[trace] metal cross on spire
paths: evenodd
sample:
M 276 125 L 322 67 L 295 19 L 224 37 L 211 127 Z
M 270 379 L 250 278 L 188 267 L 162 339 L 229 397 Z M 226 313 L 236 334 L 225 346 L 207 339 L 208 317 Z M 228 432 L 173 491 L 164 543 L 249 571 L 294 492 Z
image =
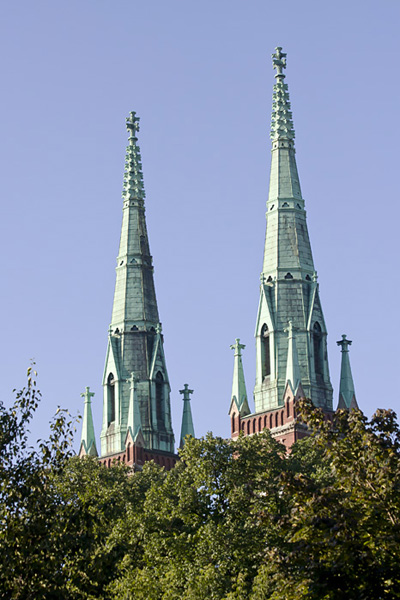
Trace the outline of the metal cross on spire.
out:
M 342 340 L 338 341 L 337 340 L 337 345 L 341 347 L 341 352 L 349 352 L 348 346 L 352 344 L 352 341 L 348 340 L 346 334 L 342 334 Z
M 180 394 L 183 394 L 183 400 L 190 400 L 190 394 L 191 394 L 195 391 L 190 389 L 189 390 L 188 384 L 184 384 L 184 389 L 179 391 Z
M 241 356 L 241 350 L 245 348 L 246 347 L 244 344 L 240 344 L 240 339 L 238 338 L 235 339 L 235 344 L 230 346 L 230 350 L 231 349 L 235 350 L 235 356 Z
M 95 396 L 94 392 L 90 392 L 90 387 L 86 387 L 84 393 L 81 393 L 81 397 L 84 397 L 85 399 L 85 403 L 90 403 L 91 401 L 91 397 Z
M 282 52 L 282 47 L 276 47 L 275 49 L 275 53 L 270 56 L 272 56 L 273 68 L 277 70 L 275 77 L 282 77 L 284 78 L 285 76 L 282 71 L 282 69 L 286 68 L 286 58 L 287 54 Z
M 137 116 L 135 111 L 131 111 L 126 119 L 126 126 L 127 130 L 131 133 L 131 137 L 136 138 L 135 134 L 139 131 L 139 124 L 140 118 Z

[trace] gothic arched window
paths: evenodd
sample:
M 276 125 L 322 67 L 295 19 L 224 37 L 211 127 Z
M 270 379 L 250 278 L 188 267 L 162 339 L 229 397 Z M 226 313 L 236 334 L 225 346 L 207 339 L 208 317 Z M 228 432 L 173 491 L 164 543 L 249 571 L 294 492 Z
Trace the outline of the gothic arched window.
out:
M 313 343 L 314 359 L 314 363 L 315 373 L 317 377 L 322 377 L 323 375 L 322 345 L 322 332 L 320 324 L 317 322 L 315 322 L 313 328 Z
M 270 346 L 269 332 L 268 328 L 266 324 L 264 324 L 261 331 L 261 347 L 262 369 L 262 377 L 263 379 L 271 374 Z
M 114 374 L 110 373 L 107 380 L 107 388 L 108 410 L 108 425 L 115 421 L 115 383 Z
M 157 372 L 156 379 L 156 414 L 158 426 L 164 423 L 164 380 L 163 376 L 161 372 Z

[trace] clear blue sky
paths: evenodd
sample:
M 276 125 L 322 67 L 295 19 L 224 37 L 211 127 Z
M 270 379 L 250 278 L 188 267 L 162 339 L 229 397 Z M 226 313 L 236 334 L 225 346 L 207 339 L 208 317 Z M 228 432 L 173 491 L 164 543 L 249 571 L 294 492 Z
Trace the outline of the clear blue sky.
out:
M 297 160 L 328 334 L 330 371 L 337 401 L 340 355 L 335 343 L 345 332 L 352 341 L 351 360 L 359 404 L 369 416 L 378 406 L 399 408 L 396 374 L 399 370 L 399 155 L 400 119 L 399 39 L 400 5 L 398 0 L 344 2 L 243 0 L 164 1 L 44 0 L 3 2 L 0 11 L 1 110 L 0 129 L 1 190 L 0 251 L 2 335 L 0 369 L 2 398 L 10 402 L 13 388 L 22 386 L 29 359 L 35 357 L 44 401 L 32 433 L 37 437 L 47 435 L 47 423 L 59 404 L 74 413 L 83 408 L 80 394 L 88 384 L 96 394 L 93 405 L 98 436 L 102 410 L 101 383 L 111 311 L 122 208 L 121 192 L 126 141 L 125 116 L 134 109 L 142 119 L 139 140 L 142 151 L 149 235 L 172 394 L 175 435 L 179 438 L 182 402 L 178 390 L 187 382 L 195 391 L 191 402 L 198 436 L 209 430 L 227 437 L 233 354 L 229 347 L 238 336 L 245 345 L 244 364 L 249 397 L 255 380 L 254 333 L 263 250 L 270 153 L 269 130 L 273 76 L 270 55 L 278 44 L 288 53 L 287 81 L 290 90 L 296 134 Z

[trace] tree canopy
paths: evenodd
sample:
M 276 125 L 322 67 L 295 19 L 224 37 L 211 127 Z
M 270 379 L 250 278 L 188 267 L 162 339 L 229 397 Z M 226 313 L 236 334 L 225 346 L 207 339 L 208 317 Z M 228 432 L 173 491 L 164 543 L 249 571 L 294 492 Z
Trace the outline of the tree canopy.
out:
M 51 425 L 49 440 L 40 442 L 35 450 L 29 447 L 27 430 L 40 398 L 31 370 L 26 388 L 18 392 L 14 405 L 8 409 L 0 403 L 0 598 L 23 599 L 207 600 L 382 599 L 400 597 L 400 431 L 393 411 L 378 411 L 370 421 L 358 411 L 338 411 L 330 423 L 308 400 L 301 401 L 299 408 L 311 434 L 296 444 L 290 454 L 266 432 L 259 435 L 241 436 L 234 441 L 208 435 L 201 439 L 187 439 L 177 466 L 168 472 L 153 463 L 146 463 L 141 471 L 134 473 L 121 464 L 107 469 L 92 458 L 79 459 L 70 451 L 74 424 L 66 412 L 58 411 Z

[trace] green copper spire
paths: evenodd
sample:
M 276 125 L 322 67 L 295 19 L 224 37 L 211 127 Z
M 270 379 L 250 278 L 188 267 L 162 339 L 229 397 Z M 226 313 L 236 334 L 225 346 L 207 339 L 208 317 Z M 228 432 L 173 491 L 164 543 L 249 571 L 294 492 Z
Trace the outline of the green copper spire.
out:
M 186 435 L 187 436 L 195 437 L 194 427 L 193 422 L 190 401 L 190 395 L 194 391 L 188 388 L 188 384 L 184 384 L 184 389 L 179 391 L 180 394 L 183 394 L 183 410 L 181 430 L 180 441 L 179 447 L 182 448 L 185 442 Z
M 145 216 L 143 179 L 141 157 L 136 135 L 139 130 L 139 119 L 133 111 L 126 120 L 126 126 L 129 133 L 129 144 L 126 151 L 123 193 L 123 216 L 119 251 L 116 272 L 117 276 L 112 317 L 112 329 L 129 328 L 141 322 L 149 321 L 155 327 L 159 320 L 154 285 L 152 259 L 150 252 Z
M 232 388 L 230 413 L 231 413 L 233 403 L 236 407 L 236 409 L 241 416 L 244 416 L 250 413 L 248 402 L 242 360 L 241 350 L 245 348 L 246 345 L 240 344 L 240 339 L 237 338 L 234 345 L 229 346 L 234 350 L 234 367 Z
M 359 408 L 356 400 L 354 384 L 351 369 L 349 355 L 349 347 L 352 343 L 352 341 L 348 340 L 346 335 L 344 333 L 341 340 L 337 342 L 337 345 L 341 347 L 341 355 L 342 353 L 339 396 L 338 409 L 357 409 Z
M 256 382 L 254 390 L 255 413 L 272 410 L 282 406 L 285 387 L 288 379 L 293 387 L 300 381 L 304 394 L 312 399 L 315 405 L 332 410 L 332 387 L 330 382 L 326 341 L 327 333 L 319 295 L 319 290 L 309 238 L 304 204 L 296 162 L 294 142 L 294 131 L 288 86 L 285 82 L 286 55 L 279 46 L 272 57 L 273 66 L 276 71 L 273 91 L 271 137 L 272 144 L 269 192 L 267 204 L 264 255 L 261 277 L 260 298 L 256 327 Z M 287 325 L 291 322 L 292 334 L 287 335 Z
M 288 353 L 287 358 L 286 377 L 286 381 L 291 387 L 292 392 L 295 396 L 297 390 L 300 383 L 300 369 L 299 365 L 297 349 L 296 344 L 296 339 L 293 326 L 291 321 L 289 321 L 289 325 L 286 331 L 288 332 Z
M 104 395 L 103 406 L 103 423 L 101 435 L 101 456 L 118 453 L 124 450 L 127 433 L 130 427 L 133 438 L 137 434 L 139 422 L 146 449 L 174 453 L 174 436 L 171 423 L 170 388 L 163 346 L 164 341 L 162 336 L 154 283 L 153 267 L 146 225 L 142 165 L 137 136 L 139 129 L 139 119 L 135 112 L 131 112 L 125 122 L 129 135 L 126 153 L 123 190 L 122 194 L 123 204 L 121 233 L 116 270 L 116 281 L 103 382 Z M 131 380 L 132 371 L 135 375 L 134 387 Z
M 80 395 L 84 398 L 84 413 L 82 427 L 81 445 L 79 454 L 80 456 L 85 455 L 96 456 L 98 455 L 96 447 L 94 429 L 91 405 L 91 399 L 94 395 L 94 393 L 90 392 L 90 388 L 86 386 L 85 392 Z

